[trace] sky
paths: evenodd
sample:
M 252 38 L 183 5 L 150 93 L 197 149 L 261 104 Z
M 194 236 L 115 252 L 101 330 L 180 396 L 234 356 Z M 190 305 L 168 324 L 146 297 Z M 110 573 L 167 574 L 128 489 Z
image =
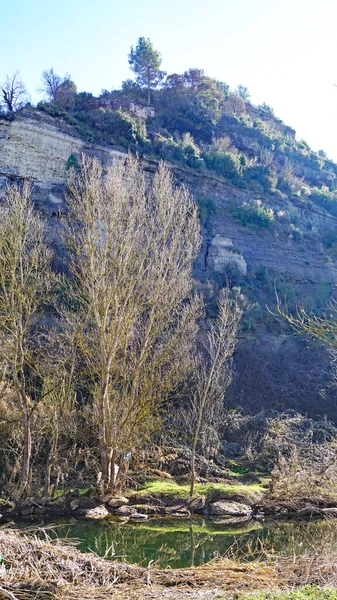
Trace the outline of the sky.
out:
M 323 149 L 331 159 L 337 160 L 337 0 L 95 0 L 13 0 L 9 2 L 1 1 L 0 80 L 18 69 L 35 103 L 40 98 L 38 91 L 42 71 L 52 67 L 60 75 L 70 74 L 79 91 L 87 91 L 97 95 L 102 89 L 120 88 L 122 81 L 132 76 L 127 58 L 131 45 L 135 46 L 140 36 L 149 37 L 155 48 L 162 53 L 162 68 L 169 73 L 181 73 L 191 67 L 203 68 L 206 74 L 225 82 L 233 89 L 239 84 L 247 86 L 254 104 L 265 102 L 273 108 L 277 116 L 296 130 L 298 139 L 305 139 L 314 150 Z

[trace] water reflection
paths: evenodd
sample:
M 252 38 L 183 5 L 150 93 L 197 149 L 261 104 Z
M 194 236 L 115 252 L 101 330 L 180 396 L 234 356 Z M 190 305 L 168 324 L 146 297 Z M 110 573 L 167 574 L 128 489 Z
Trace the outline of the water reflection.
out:
M 121 522 L 114 520 L 95 521 L 79 520 L 67 525 L 56 524 L 52 535 L 79 539 L 79 550 L 84 551 L 92 550 L 99 555 L 111 560 L 125 560 L 130 563 L 146 566 L 150 563 L 158 566 L 175 568 L 200 565 L 226 553 L 231 549 L 231 553 L 238 557 L 259 547 L 260 541 L 278 554 L 287 555 L 302 553 L 313 544 L 315 540 L 329 530 L 337 546 L 337 522 L 314 521 L 305 523 L 268 521 L 263 523 L 252 520 L 233 523 L 229 520 L 197 518 L 187 520 L 173 519 L 155 519 L 137 523 L 129 521 Z

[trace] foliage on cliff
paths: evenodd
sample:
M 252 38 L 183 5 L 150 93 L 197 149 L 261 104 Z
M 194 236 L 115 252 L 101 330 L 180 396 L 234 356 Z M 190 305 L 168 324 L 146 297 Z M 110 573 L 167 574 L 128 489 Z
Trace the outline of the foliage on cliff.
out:
M 65 103 L 56 97 L 52 102 L 41 102 L 38 108 L 73 125 L 79 134 L 88 141 L 109 144 L 119 144 L 144 156 L 158 158 L 196 170 L 213 172 L 240 187 L 302 198 L 323 207 L 330 212 L 336 213 L 336 184 L 337 166 L 322 152 L 314 153 L 304 140 L 297 141 L 293 130 L 276 117 L 268 105 L 255 106 L 250 103 L 248 94 L 241 85 L 233 92 L 227 84 L 207 76 L 202 69 L 192 68 L 181 74 L 174 73 L 166 76 L 159 69 L 160 61 L 149 40 L 153 52 L 149 59 L 153 58 L 153 75 L 148 79 L 149 68 L 144 62 L 141 82 L 136 70 L 137 79 L 124 81 L 121 89 L 109 91 L 104 89 L 98 97 L 86 92 L 74 93 L 72 103 Z M 136 47 L 132 55 L 132 69 L 137 57 Z M 151 96 L 151 108 L 145 105 Z M 141 46 L 138 53 L 148 49 Z

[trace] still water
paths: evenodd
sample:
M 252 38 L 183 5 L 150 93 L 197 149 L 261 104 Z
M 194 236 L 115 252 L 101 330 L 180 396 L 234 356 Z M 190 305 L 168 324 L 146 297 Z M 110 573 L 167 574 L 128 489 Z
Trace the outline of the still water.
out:
M 320 520 L 308 522 L 276 521 L 267 520 L 262 522 L 252 520 L 235 524 L 222 519 L 196 517 L 191 519 L 155 519 L 142 522 L 118 522 L 112 519 L 100 521 L 79 520 L 54 524 L 52 528 L 48 527 L 48 534 L 62 538 L 77 538 L 78 548 L 83 552 L 92 551 L 109 560 L 124 560 L 130 563 L 145 566 L 152 564 L 162 568 L 169 567 L 176 568 L 202 564 L 229 552 L 238 558 L 244 554 L 256 555 L 261 544 L 278 554 L 286 555 L 301 554 L 315 544 L 315 540 L 327 537 L 335 542 L 337 552 L 337 520 L 330 522 Z

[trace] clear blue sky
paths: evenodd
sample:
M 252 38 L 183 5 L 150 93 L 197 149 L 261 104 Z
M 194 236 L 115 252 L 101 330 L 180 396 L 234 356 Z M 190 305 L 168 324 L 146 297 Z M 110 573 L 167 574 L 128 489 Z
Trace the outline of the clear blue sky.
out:
M 207 74 L 226 82 L 232 87 L 242 84 L 249 88 L 254 104 L 265 102 L 273 107 L 276 114 L 297 131 L 298 138 L 304 138 L 315 150 L 323 149 L 337 162 L 337 86 L 337 4 L 336 0 L 126 0 L 13 0 L 7 3 L 3 0 L 1 10 L 0 56 L 1 60 L 0 79 L 18 69 L 30 92 L 33 101 L 37 101 L 41 72 L 53 66 L 55 71 L 62 75 L 68 71 L 80 90 L 98 94 L 100 90 L 119 87 L 122 81 L 132 75 L 128 68 L 127 54 L 140 36 L 148 36 L 163 56 L 162 68 L 169 72 L 181 72 L 190 67 L 203 68 Z

